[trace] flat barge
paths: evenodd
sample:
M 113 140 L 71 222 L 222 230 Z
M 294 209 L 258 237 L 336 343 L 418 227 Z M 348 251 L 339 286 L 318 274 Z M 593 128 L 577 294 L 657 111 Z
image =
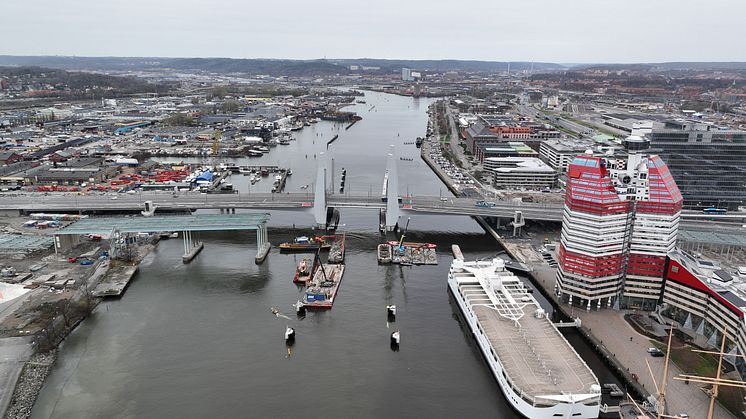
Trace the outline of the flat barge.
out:
M 302 302 L 302 306 L 309 309 L 331 309 L 337 295 L 343 276 L 345 266 L 341 264 L 323 264 L 316 271 L 304 294 Z

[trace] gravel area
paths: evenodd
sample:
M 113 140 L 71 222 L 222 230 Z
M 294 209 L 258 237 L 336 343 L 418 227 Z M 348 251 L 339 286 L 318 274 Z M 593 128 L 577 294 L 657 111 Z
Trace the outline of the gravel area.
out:
M 33 355 L 24 367 L 15 389 L 11 402 L 4 417 L 6 419 L 15 419 L 30 418 L 35 401 L 52 366 L 56 359 L 57 355 L 56 349 L 50 351 Z

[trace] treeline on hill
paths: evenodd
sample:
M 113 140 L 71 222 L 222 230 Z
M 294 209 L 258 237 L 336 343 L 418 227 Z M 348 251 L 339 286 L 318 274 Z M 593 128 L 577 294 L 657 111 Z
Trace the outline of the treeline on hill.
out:
M 591 74 L 579 72 L 569 72 L 565 73 L 546 73 L 531 75 L 531 81 L 554 81 L 561 88 L 583 91 L 595 87 L 586 83 L 594 82 L 631 88 L 663 88 L 669 90 L 673 90 L 680 87 L 698 87 L 705 91 L 724 88 L 734 85 L 740 87 L 746 85 L 746 81 L 728 79 L 720 77 L 688 77 L 688 76 L 651 73 L 643 75 L 624 73 L 619 74 L 611 73 L 607 75 Z
M 87 72 L 72 72 L 63 70 L 38 67 L 0 67 L 0 77 L 7 78 L 10 82 L 11 86 L 16 85 L 21 89 L 20 93 L 27 92 L 32 89 L 41 91 L 34 97 L 63 97 L 72 99 L 98 97 L 114 97 L 140 93 L 151 93 L 164 94 L 168 93 L 177 86 L 172 83 L 162 83 L 154 84 L 135 77 L 119 76 L 113 76 L 104 74 Z M 54 89 L 42 89 L 45 85 L 52 86 Z

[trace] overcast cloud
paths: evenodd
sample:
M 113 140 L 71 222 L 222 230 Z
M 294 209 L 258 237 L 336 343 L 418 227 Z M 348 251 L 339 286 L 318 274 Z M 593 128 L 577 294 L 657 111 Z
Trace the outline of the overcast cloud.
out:
M 746 23 L 746 0 L 634 0 L 616 1 L 594 0 L 346 0 L 272 0 L 1 0 L 0 55 L 150 56 L 183 57 L 289 58 L 305 59 L 330 58 L 472 59 L 502 61 L 543 61 L 563 63 L 599 62 L 724 61 L 746 61 Z

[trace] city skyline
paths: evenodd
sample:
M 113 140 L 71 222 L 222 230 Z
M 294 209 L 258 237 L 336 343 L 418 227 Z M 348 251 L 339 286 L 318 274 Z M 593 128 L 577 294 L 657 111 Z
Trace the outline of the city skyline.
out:
M 468 1 L 455 9 L 447 2 L 420 2 L 395 3 L 389 0 L 374 5 L 362 5 L 353 10 L 330 0 L 311 3 L 286 2 L 248 5 L 233 0 L 177 2 L 173 0 L 92 3 L 82 0 L 61 3 L 44 0 L 32 3 L 12 0 L 3 5 L 5 15 L 34 18 L 9 20 L 0 30 L 0 34 L 15 41 L 0 48 L 2 55 L 273 58 L 302 59 L 369 57 L 387 59 L 441 59 L 570 63 L 629 63 L 683 61 L 746 61 L 746 52 L 735 48 L 735 40 L 746 38 L 746 29 L 738 21 L 746 10 L 746 3 L 727 0 L 701 7 L 699 2 L 666 0 L 655 2 L 633 1 L 601 7 L 588 0 L 557 4 L 543 0 L 516 3 Z

